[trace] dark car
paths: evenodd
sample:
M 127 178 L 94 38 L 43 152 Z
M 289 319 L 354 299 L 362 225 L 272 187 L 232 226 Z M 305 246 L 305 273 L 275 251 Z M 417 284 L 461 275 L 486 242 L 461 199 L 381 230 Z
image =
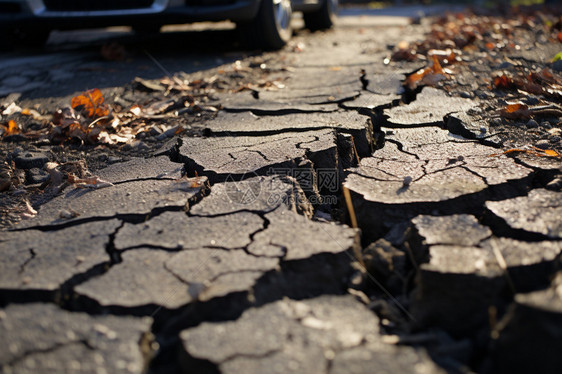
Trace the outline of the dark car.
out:
M 0 0 L 0 37 L 15 36 L 21 41 L 37 45 L 45 42 L 51 30 L 56 30 L 124 25 L 130 25 L 136 30 L 159 30 L 160 26 L 167 24 L 176 24 L 203 21 L 220 21 L 229 20 L 235 22 L 247 40 L 254 46 L 269 49 L 280 49 L 290 38 L 292 33 L 290 22 L 292 11 L 302 11 L 306 27 L 315 30 L 329 28 L 333 24 L 338 0 Z

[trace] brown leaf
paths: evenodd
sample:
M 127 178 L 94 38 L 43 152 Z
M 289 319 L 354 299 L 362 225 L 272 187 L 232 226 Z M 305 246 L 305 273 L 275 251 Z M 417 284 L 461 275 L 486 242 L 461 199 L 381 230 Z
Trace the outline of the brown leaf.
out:
M 502 89 L 511 89 L 515 88 L 514 82 L 513 82 L 512 78 L 508 77 L 508 76 L 504 74 L 502 75 L 494 78 L 493 85 L 494 83 L 495 88 Z
M 505 109 L 501 110 L 500 113 L 503 117 L 516 120 L 519 119 L 529 119 L 531 116 L 531 112 L 526 104 L 519 103 L 511 104 L 507 105 Z
M 109 110 L 107 106 L 104 102 L 104 98 L 103 95 L 99 89 L 95 88 L 96 89 L 89 90 L 79 95 L 72 98 L 71 105 L 74 110 L 81 107 L 86 115 L 91 118 L 97 118 L 109 115 Z

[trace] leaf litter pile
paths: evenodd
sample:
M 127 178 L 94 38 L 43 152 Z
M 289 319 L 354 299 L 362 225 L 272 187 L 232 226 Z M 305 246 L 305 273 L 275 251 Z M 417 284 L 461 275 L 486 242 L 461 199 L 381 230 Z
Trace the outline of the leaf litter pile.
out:
M 65 104 L 53 108 L 22 101 L 18 102 L 19 95 L 12 95 L 0 100 L 0 222 L 0 226 L 6 226 L 22 218 L 32 217 L 35 213 L 32 207 L 50 199 L 69 185 L 79 188 L 102 188 L 112 184 L 100 179 L 90 172 L 113 162 L 123 161 L 132 156 L 143 156 L 160 147 L 162 143 L 175 135 L 186 132 L 193 136 L 201 136 L 203 128 L 196 126 L 200 121 L 214 117 L 222 108 L 215 94 L 222 92 L 277 90 L 284 88 L 283 79 L 275 75 L 286 67 L 273 68 L 270 62 L 261 57 L 255 57 L 243 63 L 238 61 L 214 70 L 206 78 L 194 78 L 184 72 L 154 80 L 136 79 L 127 86 L 103 93 L 100 89 L 94 88 L 68 98 Z M 44 159 L 37 165 L 22 165 L 17 163 L 29 150 L 36 159 Z
M 403 41 L 397 44 L 383 63 L 390 65 L 407 66 L 425 64 L 408 75 L 404 83 L 405 89 L 413 96 L 425 86 L 439 87 L 454 96 L 474 99 L 478 107 L 468 113 L 477 121 L 486 121 L 492 131 L 502 138 L 508 154 L 521 154 L 558 159 L 562 159 L 562 12 L 559 5 L 557 8 L 539 7 L 510 8 L 504 16 L 498 11 L 486 13 L 481 10 L 478 15 L 473 12 L 449 14 L 433 20 L 423 40 L 413 42 Z

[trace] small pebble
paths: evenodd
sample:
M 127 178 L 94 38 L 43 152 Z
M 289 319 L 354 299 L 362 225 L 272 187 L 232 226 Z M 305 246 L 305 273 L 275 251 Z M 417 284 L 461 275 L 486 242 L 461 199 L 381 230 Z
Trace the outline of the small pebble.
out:
M 562 60 L 558 60 L 558 61 L 553 62 L 551 67 L 552 67 L 553 70 L 560 72 L 562 72 Z
M 538 142 L 534 145 L 538 148 L 543 149 L 548 149 L 549 147 L 549 141 L 545 139 L 544 139 L 537 141 Z
M 472 98 L 472 97 L 471 93 L 464 91 L 462 92 L 460 92 L 460 97 L 470 99 L 468 98 Z
M 552 125 L 547 121 L 543 121 L 540 125 L 540 126 L 545 128 L 547 129 L 551 129 L 552 127 Z
M 531 96 L 531 95 L 529 96 L 523 100 L 525 104 L 530 105 L 538 105 L 540 103 L 539 99 L 535 96 Z
M 503 62 L 499 65 L 498 65 L 496 69 L 508 69 L 514 66 L 512 63 L 506 61 L 504 62 Z
M 552 136 L 549 140 L 550 143 L 552 144 L 559 143 L 562 139 L 560 136 Z
M 490 125 L 493 126 L 501 126 L 503 123 L 501 119 L 502 118 L 494 118 L 490 120 Z
M 405 178 L 404 176 L 403 182 L 403 186 L 408 186 L 410 185 L 412 181 L 412 177 L 410 176 L 406 176 Z
M 529 128 L 538 128 L 539 125 L 538 122 L 532 119 L 528 121 L 526 125 L 528 129 Z
M 562 189 L 562 177 L 557 177 L 547 184 L 545 187 L 547 190 L 556 191 L 561 191 Z

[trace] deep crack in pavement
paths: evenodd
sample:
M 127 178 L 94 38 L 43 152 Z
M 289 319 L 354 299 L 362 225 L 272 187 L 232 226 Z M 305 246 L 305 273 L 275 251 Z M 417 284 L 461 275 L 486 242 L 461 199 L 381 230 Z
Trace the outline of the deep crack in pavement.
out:
M 37 215 L 2 232 L 0 274 L 0 334 L 9 342 L 0 355 L 2 372 L 36 372 L 37 368 L 66 371 L 230 373 L 247 372 L 365 373 L 380 370 L 398 372 L 518 371 L 510 353 L 540 355 L 544 372 L 558 367 L 559 355 L 548 350 L 561 345 L 562 300 L 560 266 L 562 246 L 560 189 L 555 188 L 561 164 L 555 160 L 500 154 L 506 137 L 478 114 L 483 100 L 462 98 L 429 86 L 405 92 L 402 82 L 418 68 L 415 62 L 385 66 L 386 45 L 399 43 L 404 33 L 419 34 L 427 27 L 420 25 L 363 28 L 349 27 L 314 35 L 302 34 L 296 39 L 306 41 L 306 48 L 280 51 L 292 68 L 278 70 L 286 89 L 217 93 L 222 110 L 193 124 L 194 132 L 171 139 L 145 158 L 137 157 L 97 170 L 96 175 L 113 185 L 89 190 L 66 186 L 59 195 L 37 207 Z M 133 96 L 134 89 L 126 87 L 118 95 Z M 345 201 L 342 188 L 350 190 L 351 201 Z M 143 81 L 145 89 L 159 83 Z M 359 226 L 352 229 L 352 213 Z

